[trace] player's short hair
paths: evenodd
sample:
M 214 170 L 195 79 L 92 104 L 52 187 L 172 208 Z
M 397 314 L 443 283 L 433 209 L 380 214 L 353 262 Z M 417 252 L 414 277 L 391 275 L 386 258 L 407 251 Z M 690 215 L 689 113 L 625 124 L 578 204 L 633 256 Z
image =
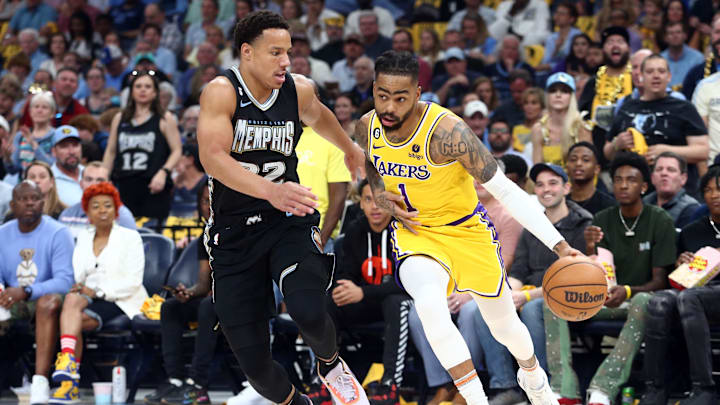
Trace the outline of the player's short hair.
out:
M 244 43 L 252 44 L 266 29 L 280 29 L 289 30 L 289 26 L 285 18 L 275 12 L 264 10 L 260 10 L 251 13 L 237 22 L 234 33 L 235 46 L 238 51 Z
M 404 76 L 411 76 L 413 82 L 417 82 L 419 73 L 419 63 L 414 55 L 405 51 L 400 52 L 391 50 L 385 52 L 375 60 L 375 79 L 381 74 Z
M 644 182 L 650 183 L 650 169 L 644 157 L 634 152 L 622 151 L 617 154 L 610 164 L 610 171 L 611 177 L 614 181 L 614 176 L 618 168 L 622 166 L 630 166 L 636 168 L 641 172 Z

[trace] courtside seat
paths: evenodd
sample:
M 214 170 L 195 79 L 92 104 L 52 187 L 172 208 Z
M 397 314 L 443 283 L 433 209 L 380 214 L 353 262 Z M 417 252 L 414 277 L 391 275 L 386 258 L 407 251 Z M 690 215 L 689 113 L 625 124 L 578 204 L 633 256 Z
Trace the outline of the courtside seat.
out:
M 167 279 L 166 284 L 174 287 L 181 283 L 188 287 L 192 286 L 197 280 L 198 267 L 197 250 L 200 239 L 196 238 L 188 244 L 170 270 Z M 159 333 L 161 325 L 159 320 L 152 320 L 147 318 L 143 315 L 137 315 L 132 321 L 132 329 L 139 332 L 152 332 Z M 165 290 L 160 295 L 169 296 Z

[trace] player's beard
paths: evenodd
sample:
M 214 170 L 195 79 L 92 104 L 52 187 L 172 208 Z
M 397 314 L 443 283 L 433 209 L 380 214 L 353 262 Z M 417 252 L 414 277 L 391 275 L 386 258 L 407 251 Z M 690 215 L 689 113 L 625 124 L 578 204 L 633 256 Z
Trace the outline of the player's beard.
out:
M 616 69 L 624 67 L 627 65 L 629 58 L 629 52 L 625 52 L 617 63 L 614 63 L 610 57 L 604 54 L 604 63 L 610 67 L 614 69 Z
M 413 110 L 411 108 L 405 115 L 398 120 L 394 120 L 397 122 L 395 124 L 389 127 L 381 123 L 385 132 L 390 132 L 398 130 L 402 125 L 409 117 Z M 379 115 L 378 113 L 379 118 L 386 116 L 393 119 L 397 118 L 396 116 L 389 114 L 380 113 Z

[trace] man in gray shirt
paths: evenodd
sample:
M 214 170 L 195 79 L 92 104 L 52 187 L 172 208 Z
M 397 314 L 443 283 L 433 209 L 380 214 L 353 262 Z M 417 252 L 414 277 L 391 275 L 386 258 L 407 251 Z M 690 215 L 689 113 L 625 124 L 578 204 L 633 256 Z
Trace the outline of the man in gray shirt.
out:
M 687 194 L 684 188 L 688 178 L 688 166 L 686 160 L 681 156 L 673 152 L 662 152 L 657 158 L 651 174 L 651 182 L 656 190 L 643 197 L 643 204 L 660 206 L 672 217 L 676 228 L 680 229 L 689 224 L 695 211 L 700 207 L 700 203 L 694 198 Z
M 80 231 L 90 226 L 87 216 L 80 202 L 65 209 L 59 216 L 58 220 L 69 228 L 75 238 Z M 83 190 L 92 185 L 97 183 L 109 181 L 109 174 L 106 168 L 103 167 L 101 162 L 89 162 L 83 171 L 80 184 Z M 120 207 L 117 222 L 120 226 L 135 230 L 136 226 L 134 217 L 128 208 L 123 205 Z

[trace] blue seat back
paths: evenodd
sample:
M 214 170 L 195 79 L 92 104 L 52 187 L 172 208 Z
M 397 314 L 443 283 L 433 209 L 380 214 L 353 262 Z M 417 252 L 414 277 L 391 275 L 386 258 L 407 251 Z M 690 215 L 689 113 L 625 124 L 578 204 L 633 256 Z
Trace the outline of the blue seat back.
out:
M 187 287 L 189 287 L 196 283 L 198 276 L 198 244 L 202 243 L 201 236 L 193 240 L 187 245 L 180 255 L 178 259 L 172 267 L 168 276 L 167 284 L 175 288 L 179 283 L 183 283 Z
M 144 249 L 145 259 L 145 266 L 143 283 L 149 295 L 159 293 L 166 281 L 169 270 L 174 260 L 175 246 L 172 240 L 164 236 L 157 234 L 141 234 Z

